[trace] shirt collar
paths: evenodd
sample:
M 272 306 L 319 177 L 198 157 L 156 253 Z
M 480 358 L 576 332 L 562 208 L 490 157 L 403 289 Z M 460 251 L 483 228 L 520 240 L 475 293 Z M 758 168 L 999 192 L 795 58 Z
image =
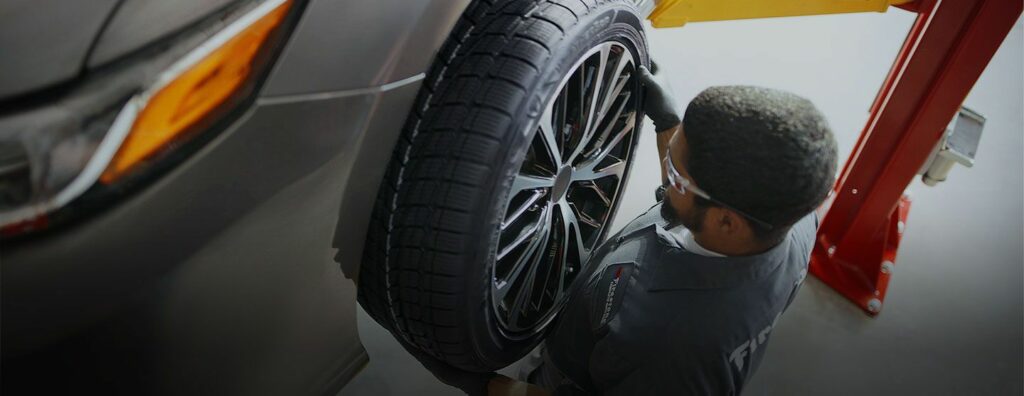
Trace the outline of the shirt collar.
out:
M 725 288 L 760 279 L 776 270 L 789 254 L 791 236 L 767 251 L 756 255 L 732 257 L 707 257 L 687 251 L 669 232 L 659 225 L 654 225 L 647 229 L 654 231 L 659 242 L 656 248 L 650 249 L 646 267 L 652 270 L 648 290 L 707 289 Z
M 681 225 L 669 230 L 671 234 L 677 238 L 683 249 L 696 254 L 707 257 L 725 257 L 726 255 L 706 249 L 697 242 L 692 232 L 684 226 Z

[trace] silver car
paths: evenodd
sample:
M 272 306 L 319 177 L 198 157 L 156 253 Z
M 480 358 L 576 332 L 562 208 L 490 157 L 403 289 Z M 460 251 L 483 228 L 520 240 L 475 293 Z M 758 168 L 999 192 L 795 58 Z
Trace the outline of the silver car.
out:
M 605 235 L 623 191 L 643 116 L 636 67 L 650 64 L 641 18 L 654 6 L 648 0 L 178 0 L 107 0 L 101 1 L 5 0 L 0 6 L 0 287 L 2 291 L 2 389 L 5 394 L 73 392 L 184 394 L 334 394 L 368 361 L 356 331 L 355 301 L 398 339 L 459 367 L 477 371 L 494 370 L 517 360 L 540 341 L 593 248 Z

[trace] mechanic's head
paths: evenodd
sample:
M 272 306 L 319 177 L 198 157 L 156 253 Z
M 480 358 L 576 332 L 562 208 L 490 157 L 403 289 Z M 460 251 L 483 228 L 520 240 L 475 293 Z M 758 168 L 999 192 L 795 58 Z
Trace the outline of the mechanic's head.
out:
M 674 135 L 670 148 L 672 165 L 679 174 L 712 199 L 702 198 L 689 189 L 684 193 L 668 187 L 663 215 L 674 217 L 698 236 L 698 240 L 726 240 L 759 251 L 775 245 L 783 239 L 792 225 L 820 205 L 832 187 L 836 171 L 837 149 L 835 140 L 825 119 L 810 101 L 785 91 L 747 86 L 720 86 L 706 89 L 690 102 L 685 112 L 682 132 Z

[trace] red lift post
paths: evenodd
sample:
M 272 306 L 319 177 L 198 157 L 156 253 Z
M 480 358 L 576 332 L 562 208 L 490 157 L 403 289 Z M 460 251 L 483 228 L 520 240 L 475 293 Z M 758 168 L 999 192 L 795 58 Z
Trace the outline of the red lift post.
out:
M 904 192 L 943 135 L 948 124 L 1020 15 L 1023 4 L 1018 0 L 921 0 L 900 7 L 919 14 L 873 104 L 867 123 L 840 175 L 829 206 L 821 224 L 809 271 L 873 316 L 880 312 L 895 265 L 897 250 L 910 205 Z

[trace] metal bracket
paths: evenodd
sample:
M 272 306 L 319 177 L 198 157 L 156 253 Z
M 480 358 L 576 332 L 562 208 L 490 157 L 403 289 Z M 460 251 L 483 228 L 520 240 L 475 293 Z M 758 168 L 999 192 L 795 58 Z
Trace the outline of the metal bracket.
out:
M 966 167 L 972 167 L 985 123 L 985 118 L 978 113 L 966 107 L 962 107 L 955 118 L 951 122 L 945 133 L 935 148 L 930 158 L 921 169 L 922 181 L 929 186 L 935 186 L 940 182 L 945 181 L 948 174 L 956 163 Z

